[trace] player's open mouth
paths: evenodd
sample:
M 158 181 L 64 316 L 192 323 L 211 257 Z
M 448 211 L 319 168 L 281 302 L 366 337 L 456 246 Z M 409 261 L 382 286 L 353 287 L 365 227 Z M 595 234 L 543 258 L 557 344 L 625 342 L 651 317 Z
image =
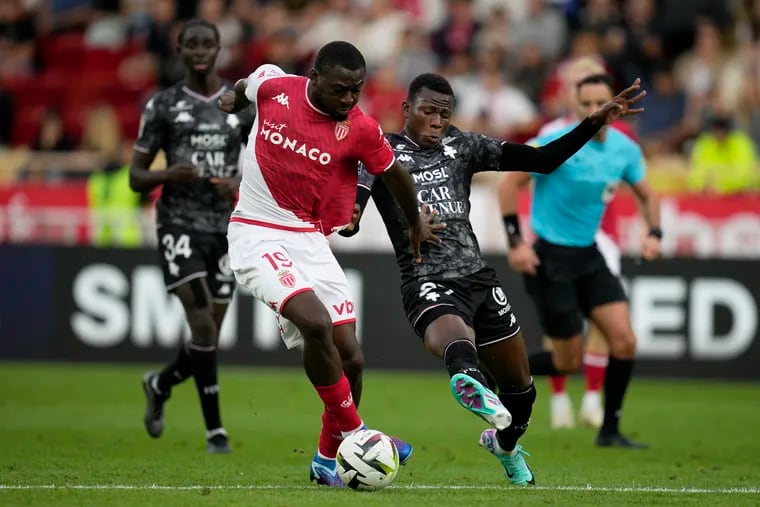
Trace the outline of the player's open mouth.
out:
M 208 69 L 209 65 L 208 63 L 193 63 L 193 69 L 197 71 L 203 71 Z

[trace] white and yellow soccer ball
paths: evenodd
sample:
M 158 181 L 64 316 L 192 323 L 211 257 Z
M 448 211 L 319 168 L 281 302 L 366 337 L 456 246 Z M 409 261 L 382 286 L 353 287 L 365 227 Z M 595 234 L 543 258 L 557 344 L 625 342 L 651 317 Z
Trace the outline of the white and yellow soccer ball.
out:
M 395 478 L 399 467 L 399 456 L 398 451 L 391 438 L 379 431 L 364 428 L 344 438 L 338 449 L 337 458 L 337 471 L 342 481 L 349 487 L 356 490 L 371 491 L 381 489 L 391 484 Z

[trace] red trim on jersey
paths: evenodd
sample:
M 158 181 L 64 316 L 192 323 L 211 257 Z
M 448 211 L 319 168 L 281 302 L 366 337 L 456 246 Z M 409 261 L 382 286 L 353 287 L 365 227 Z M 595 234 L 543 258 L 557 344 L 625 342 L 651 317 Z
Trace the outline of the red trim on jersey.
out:
M 239 217 L 231 217 L 229 222 L 234 222 L 263 227 L 294 232 L 321 232 L 321 228 L 317 227 L 316 225 L 301 227 L 289 226 L 250 219 Z
M 278 309 L 278 313 L 281 313 L 282 309 L 287 302 L 295 296 L 299 294 L 303 293 L 307 291 L 313 291 L 313 288 L 309 287 L 305 288 L 302 288 L 286 296 L 280 304 Z
M 356 322 L 356 318 L 355 317 L 353 318 L 347 319 L 339 321 L 333 322 L 333 327 L 335 327 L 346 324 Z

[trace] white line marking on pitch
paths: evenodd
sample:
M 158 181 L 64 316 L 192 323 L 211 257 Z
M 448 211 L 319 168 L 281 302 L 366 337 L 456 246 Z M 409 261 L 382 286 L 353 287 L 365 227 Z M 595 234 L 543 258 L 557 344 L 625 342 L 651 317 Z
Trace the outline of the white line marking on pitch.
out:
M 145 485 L 107 484 L 98 485 L 74 484 L 41 484 L 37 485 L 23 484 L 0 484 L 0 490 L 44 490 L 59 489 L 82 490 L 167 490 L 171 491 L 194 490 L 305 490 L 311 489 L 316 490 L 317 486 L 295 486 L 262 484 L 244 485 L 194 485 L 180 486 L 149 484 Z M 645 493 L 709 494 L 760 494 L 760 488 L 695 488 L 691 487 L 675 488 L 638 486 L 624 487 L 587 486 L 532 486 L 524 490 L 586 492 Z M 491 485 L 439 485 L 410 484 L 406 485 L 389 486 L 390 489 L 405 490 L 495 490 L 510 489 L 508 485 L 501 486 Z

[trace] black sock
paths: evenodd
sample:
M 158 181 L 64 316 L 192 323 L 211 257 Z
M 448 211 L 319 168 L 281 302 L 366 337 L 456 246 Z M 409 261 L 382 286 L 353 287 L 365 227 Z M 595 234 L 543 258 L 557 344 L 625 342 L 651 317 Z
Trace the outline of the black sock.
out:
M 174 361 L 166 366 L 159 374 L 157 382 L 157 386 L 160 391 L 165 394 L 170 393 L 172 387 L 182 382 L 192 375 L 192 368 L 189 354 L 187 350 L 187 345 L 183 343 L 180 346 L 177 356 Z
M 486 378 L 478 367 L 479 361 L 476 347 L 470 340 L 464 339 L 458 339 L 448 344 L 444 351 L 443 360 L 450 376 L 460 373 L 465 373 L 478 381 L 485 386 L 489 385 Z
M 620 359 L 610 356 L 605 378 L 604 385 L 605 398 L 604 402 L 605 408 L 604 421 L 601 430 L 602 433 L 619 433 L 619 422 L 623 400 L 631 378 L 634 360 Z
M 193 371 L 193 375 L 200 400 L 203 414 L 207 431 L 215 430 L 222 427 L 219 406 L 219 388 L 217 380 L 217 367 L 216 362 L 217 356 L 216 347 L 205 347 L 202 349 L 198 349 L 191 344 L 188 348 Z
M 479 363 L 479 369 L 485 378 L 487 382 L 486 386 L 493 391 L 497 392 L 498 388 L 497 383 L 495 379 L 488 369 L 487 369 L 483 363 Z
M 532 382 L 529 387 L 519 392 L 500 392 L 498 396 L 504 406 L 509 410 L 512 415 L 512 423 L 507 429 L 497 431 L 497 437 L 500 447 L 506 451 L 512 451 L 515 447 L 519 438 L 526 432 L 530 419 L 533 404 L 536 398 L 536 390 Z
M 538 351 L 540 352 L 535 352 L 529 355 L 528 360 L 529 358 L 530 373 L 533 375 L 557 375 L 561 374 L 554 365 L 552 359 L 552 353 L 548 351 Z

